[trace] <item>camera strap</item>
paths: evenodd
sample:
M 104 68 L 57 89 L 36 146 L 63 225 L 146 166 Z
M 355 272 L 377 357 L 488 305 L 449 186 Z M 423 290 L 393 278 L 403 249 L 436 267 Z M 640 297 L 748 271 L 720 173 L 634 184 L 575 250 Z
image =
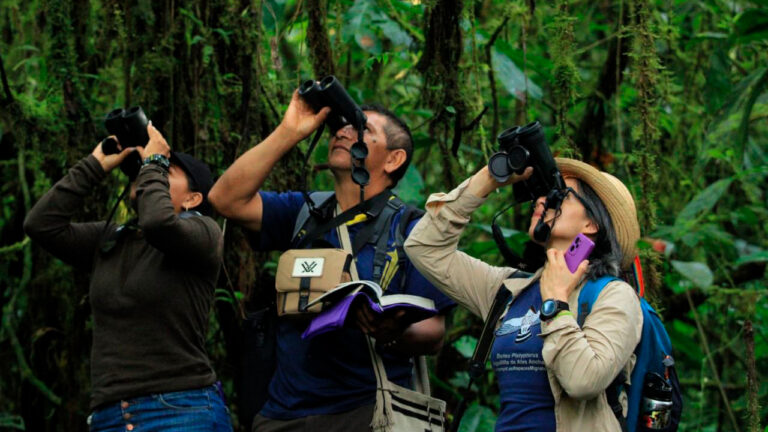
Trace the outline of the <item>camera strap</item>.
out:
M 513 299 L 512 292 L 502 283 L 487 314 L 485 322 L 473 354 L 469 364 L 469 380 L 465 390 L 455 412 L 453 421 L 450 428 L 450 432 L 454 432 L 458 431 L 462 417 L 466 411 L 467 403 L 467 397 L 470 393 L 473 382 L 482 376 L 486 371 L 486 365 L 495 337 L 496 328 L 497 324 L 506 312 Z M 533 274 L 517 270 L 509 275 L 507 279 L 521 279 L 530 278 Z
M 98 249 L 102 252 L 107 252 L 113 248 L 121 236 L 123 226 L 117 228 L 117 230 L 105 238 L 106 235 L 117 209 L 122 201 L 126 198 L 131 186 L 131 182 L 129 181 L 118 198 L 111 210 L 100 235 L 100 244 Z

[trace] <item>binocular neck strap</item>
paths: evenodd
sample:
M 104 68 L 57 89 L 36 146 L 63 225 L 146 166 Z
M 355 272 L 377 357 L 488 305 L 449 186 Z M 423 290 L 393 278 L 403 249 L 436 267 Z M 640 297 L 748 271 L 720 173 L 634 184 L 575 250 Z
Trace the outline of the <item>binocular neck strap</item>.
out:
M 357 128 L 357 144 L 360 145 L 366 149 L 365 153 L 367 157 L 367 145 L 364 140 L 365 121 L 367 121 L 361 110 L 357 110 L 355 113 L 355 121 Z M 364 189 L 368 181 L 362 182 L 358 182 L 357 178 L 354 175 L 352 180 L 359 184 L 360 188 L 360 201 L 362 204 L 365 200 L 365 194 Z M 365 156 L 359 161 L 361 170 L 367 173 L 366 177 L 369 178 L 370 175 L 365 166 Z M 352 162 L 354 166 L 355 161 L 353 157 Z
M 325 122 L 316 131 L 306 152 L 304 156 L 304 163 L 306 167 L 309 164 L 310 158 L 323 133 L 325 129 Z
M 304 170 L 305 172 L 303 186 L 301 192 L 312 216 L 319 216 L 319 211 L 316 206 L 313 199 L 310 196 L 308 192 L 308 179 L 310 176 L 308 170 L 310 158 L 323 133 L 325 128 L 324 122 L 316 131 L 306 152 L 304 155 Z

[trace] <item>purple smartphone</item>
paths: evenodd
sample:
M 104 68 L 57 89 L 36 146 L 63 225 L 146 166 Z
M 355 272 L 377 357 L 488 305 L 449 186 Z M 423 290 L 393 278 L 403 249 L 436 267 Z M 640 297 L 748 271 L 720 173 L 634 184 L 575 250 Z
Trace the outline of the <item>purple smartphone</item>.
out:
M 565 260 L 570 272 L 574 274 L 581 262 L 588 258 L 595 246 L 594 242 L 584 235 L 580 233 L 571 244 L 565 254 Z

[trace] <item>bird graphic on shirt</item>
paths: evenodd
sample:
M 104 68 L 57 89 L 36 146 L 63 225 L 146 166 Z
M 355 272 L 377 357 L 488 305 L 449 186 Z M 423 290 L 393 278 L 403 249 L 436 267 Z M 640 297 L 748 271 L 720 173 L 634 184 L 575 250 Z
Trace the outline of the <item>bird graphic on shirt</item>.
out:
M 524 316 L 511 318 L 505 321 L 496 332 L 496 336 L 502 336 L 516 332 L 518 333 L 515 340 L 516 343 L 521 343 L 527 340 L 532 336 L 531 327 L 540 323 L 539 312 L 532 307 L 530 307 Z

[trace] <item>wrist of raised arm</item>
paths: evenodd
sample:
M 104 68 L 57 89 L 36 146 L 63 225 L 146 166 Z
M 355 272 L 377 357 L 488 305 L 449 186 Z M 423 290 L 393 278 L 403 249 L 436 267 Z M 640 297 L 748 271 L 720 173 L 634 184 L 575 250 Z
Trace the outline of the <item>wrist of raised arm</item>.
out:
M 274 144 L 280 147 L 280 150 L 287 151 L 294 147 L 297 143 L 304 138 L 295 130 L 282 124 L 280 124 L 269 137 L 269 138 L 274 140 Z

